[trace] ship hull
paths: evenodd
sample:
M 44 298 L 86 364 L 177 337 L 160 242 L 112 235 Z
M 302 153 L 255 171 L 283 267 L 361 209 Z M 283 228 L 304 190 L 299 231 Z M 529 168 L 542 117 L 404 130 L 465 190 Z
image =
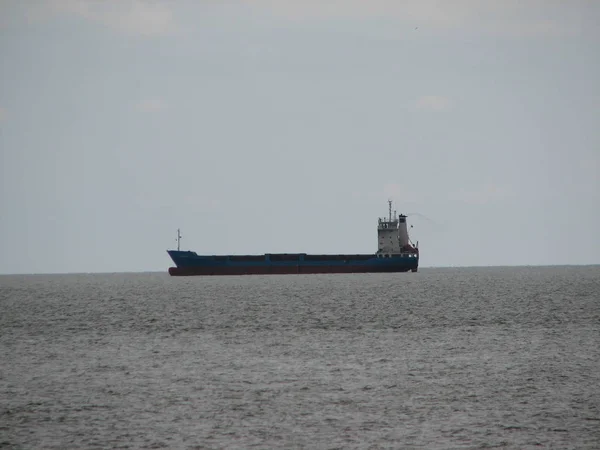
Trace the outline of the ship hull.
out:
M 246 267 L 188 267 L 182 268 L 174 267 L 170 267 L 168 271 L 171 276 L 202 276 L 225 275 L 262 275 L 309 274 L 330 274 L 353 273 L 385 273 L 417 271 L 417 267 L 413 268 L 402 266 L 386 266 L 380 267 L 358 266 L 301 266 L 268 266 L 254 267 L 250 266 Z
M 373 255 L 312 255 L 300 254 L 245 256 L 224 255 L 220 256 L 204 256 L 191 252 L 171 251 L 169 253 L 176 266 L 168 269 L 170 276 L 204 276 L 227 275 L 276 275 L 299 274 L 332 274 L 355 273 L 375 273 L 414 272 L 418 271 L 418 254 L 401 255 L 384 258 Z

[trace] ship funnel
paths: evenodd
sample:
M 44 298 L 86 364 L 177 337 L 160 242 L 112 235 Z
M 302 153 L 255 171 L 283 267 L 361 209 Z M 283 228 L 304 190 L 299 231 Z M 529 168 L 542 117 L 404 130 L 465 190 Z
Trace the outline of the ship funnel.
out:
M 406 246 L 409 245 L 409 239 L 406 219 L 406 215 L 400 214 L 399 218 L 398 231 L 399 244 L 401 248 Z

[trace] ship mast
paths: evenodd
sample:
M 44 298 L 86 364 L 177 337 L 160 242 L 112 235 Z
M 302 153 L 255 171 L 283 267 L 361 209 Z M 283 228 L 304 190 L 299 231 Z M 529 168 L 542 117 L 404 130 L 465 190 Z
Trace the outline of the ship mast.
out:
M 181 237 L 182 237 L 180 233 L 180 229 L 178 229 L 177 232 L 177 250 L 180 251 L 180 243 Z
M 389 208 L 389 222 L 392 222 L 392 200 L 388 200 Z

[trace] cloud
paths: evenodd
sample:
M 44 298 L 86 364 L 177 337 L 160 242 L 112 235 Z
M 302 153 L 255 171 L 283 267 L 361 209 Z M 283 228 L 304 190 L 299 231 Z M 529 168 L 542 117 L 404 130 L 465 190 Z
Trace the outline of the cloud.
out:
M 136 105 L 136 109 L 141 112 L 148 113 L 158 112 L 166 108 L 164 103 L 161 99 L 155 98 L 153 99 L 147 99 L 141 102 Z
M 7 110 L 1 107 L 0 108 L 0 122 L 5 120 L 7 115 Z
M 427 95 L 419 98 L 416 102 L 416 106 L 418 109 L 434 111 L 442 111 L 447 109 L 451 106 L 451 102 L 447 97 L 432 95 Z
M 589 4 L 584 1 L 571 0 L 568 6 L 560 2 L 550 2 L 546 0 L 529 0 L 525 2 L 518 0 L 394 0 L 268 0 L 241 0 L 253 8 L 262 8 L 287 18 L 300 21 L 304 20 L 334 18 L 392 18 L 407 24 L 412 29 L 418 26 L 420 32 L 460 30 L 467 33 L 478 32 L 487 34 L 516 35 L 534 35 L 563 34 L 577 28 L 579 22 L 578 13 Z
M 173 9 L 184 7 L 202 8 L 207 4 L 224 6 L 227 11 L 238 10 L 243 13 L 264 13 L 293 21 L 320 21 L 326 19 L 368 20 L 373 19 L 395 22 L 394 29 L 415 31 L 415 33 L 440 33 L 459 32 L 463 34 L 482 34 L 513 37 L 559 35 L 571 34 L 581 31 L 582 15 L 597 13 L 595 3 L 588 0 L 571 0 L 567 3 L 556 0 L 329 0 L 234 0 L 230 2 L 209 1 L 177 2 L 170 0 L 29 0 L 24 3 L 30 21 L 46 20 L 53 15 L 69 15 L 135 35 L 159 35 L 184 32 L 180 23 L 176 22 Z M 200 9 L 197 17 L 203 17 Z
M 461 21 L 468 12 L 468 8 L 460 7 L 460 0 L 454 2 L 419 0 L 412 1 L 402 0 L 393 1 L 387 0 L 305 0 L 301 1 L 291 0 L 245 0 L 245 2 L 253 7 L 264 8 L 285 16 L 301 20 L 311 19 L 348 17 L 365 17 L 388 16 L 401 17 L 409 21 L 443 24 L 455 24 Z
M 417 203 L 421 201 L 421 197 L 412 190 L 400 184 L 396 183 L 389 183 L 384 186 L 383 191 L 385 196 L 390 200 L 396 202 L 396 200 L 406 203 L 416 202 Z
M 29 16 L 38 20 L 47 15 L 65 14 L 74 16 L 118 30 L 125 33 L 144 36 L 169 34 L 177 30 L 173 14 L 169 2 L 160 0 L 50 0 L 47 2 L 43 2 L 41 6 L 31 8 Z
M 194 193 L 194 195 L 183 196 L 183 201 L 186 206 L 191 208 L 202 209 L 214 209 L 218 208 L 221 204 L 220 200 L 206 196 L 200 196 Z
M 511 196 L 512 192 L 508 187 L 500 185 L 488 184 L 477 189 L 471 190 L 460 189 L 450 194 L 450 199 L 455 201 L 472 204 L 484 204 Z

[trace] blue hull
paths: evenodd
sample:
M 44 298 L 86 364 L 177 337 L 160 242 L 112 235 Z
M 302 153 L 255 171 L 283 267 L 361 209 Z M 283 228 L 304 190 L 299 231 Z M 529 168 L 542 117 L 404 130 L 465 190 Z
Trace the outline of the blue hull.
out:
M 239 275 L 262 274 L 304 274 L 329 273 L 401 272 L 417 271 L 419 258 L 418 253 L 409 253 L 387 257 L 380 257 L 374 254 L 355 254 L 333 255 L 298 254 L 233 255 L 199 255 L 194 252 L 187 251 L 167 250 L 176 267 L 169 268 L 169 274 L 176 276 L 207 275 Z

